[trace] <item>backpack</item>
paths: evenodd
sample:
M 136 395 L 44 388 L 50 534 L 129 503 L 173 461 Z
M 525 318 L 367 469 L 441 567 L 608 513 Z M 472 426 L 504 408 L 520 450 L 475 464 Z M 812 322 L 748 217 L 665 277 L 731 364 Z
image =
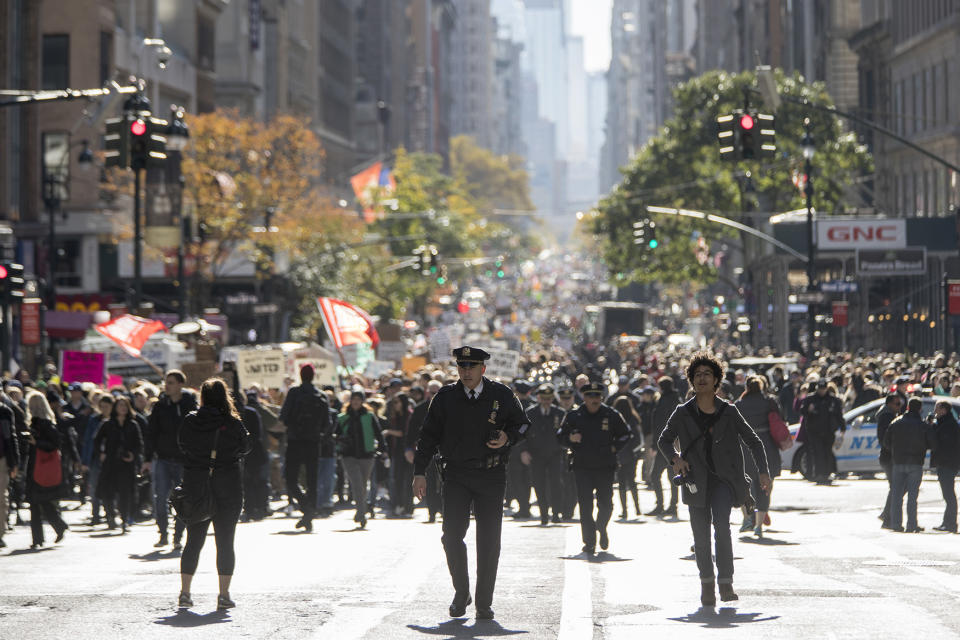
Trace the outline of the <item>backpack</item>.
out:
M 33 480 L 39 487 L 48 488 L 58 487 L 62 482 L 63 476 L 61 461 L 61 456 L 59 450 L 45 451 L 41 449 L 37 449 L 33 471 Z
M 322 434 L 328 430 L 329 422 L 329 409 L 325 394 L 319 390 L 302 387 L 298 395 L 291 421 L 293 422 L 289 438 L 295 439 L 318 440 Z

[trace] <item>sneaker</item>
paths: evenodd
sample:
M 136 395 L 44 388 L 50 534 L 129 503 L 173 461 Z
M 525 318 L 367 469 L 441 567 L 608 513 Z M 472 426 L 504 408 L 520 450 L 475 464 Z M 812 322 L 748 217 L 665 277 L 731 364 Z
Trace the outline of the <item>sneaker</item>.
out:
M 748 517 L 750 518 L 745 518 L 740 528 L 740 533 L 751 531 L 755 526 L 754 517 Z
M 230 599 L 229 596 L 219 595 L 217 599 L 217 610 L 224 610 L 232 608 L 236 606 L 235 602 Z
M 763 538 L 763 535 L 762 524 L 757 524 L 753 532 L 755 537 L 759 538 Z
M 193 606 L 193 602 L 189 593 L 180 592 L 178 600 L 178 608 L 189 608 Z
M 62 541 L 64 537 L 66 532 L 69 528 L 69 527 L 65 525 L 57 534 L 55 540 L 56 544 Z
M 664 511 L 663 514 L 664 517 L 678 517 L 678 514 L 676 505 L 672 505 Z

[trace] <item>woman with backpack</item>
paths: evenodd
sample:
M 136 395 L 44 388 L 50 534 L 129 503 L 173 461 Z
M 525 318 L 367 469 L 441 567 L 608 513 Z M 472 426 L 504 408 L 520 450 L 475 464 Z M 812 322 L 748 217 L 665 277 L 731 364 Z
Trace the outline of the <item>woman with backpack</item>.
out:
M 204 382 L 200 391 L 200 407 L 186 416 L 178 436 L 179 445 L 185 461 L 182 485 L 185 494 L 196 495 L 205 490 L 212 491 L 214 507 L 213 518 L 187 526 L 187 538 L 181 561 L 181 590 L 177 606 L 184 608 L 193 606 L 190 589 L 209 527 L 213 525 L 217 555 L 216 563 L 219 580 L 218 611 L 236 606 L 228 592 L 235 566 L 234 537 L 243 504 L 243 483 L 242 460 L 250 450 L 249 435 L 222 379 L 212 378 Z
M 43 545 L 44 539 L 42 524 L 45 519 L 56 531 L 56 542 L 61 542 L 68 527 L 60 515 L 58 502 L 63 490 L 63 474 L 60 431 L 56 427 L 54 413 L 44 395 L 33 391 L 27 397 L 27 420 L 29 425 L 28 452 L 28 463 L 26 469 L 26 493 L 30 506 L 32 543 L 30 549 L 36 549 Z
M 379 421 L 373 411 L 364 403 L 365 395 L 362 391 L 351 392 L 349 403 L 338 417 L 337 437 L 344 469 L 349 481 L 350 490 L 356 505 L 354 520 L 363 529 L 366 524 L 367 487 L 375 459 L 384 446 Z
M 118 396 L 113 406 L 109 419 L 100 429 L 95 439 L 94 449 L 98 451 L 101 462 L 101 469 L 98 485 L 97 494 L 104 504 L 107 516 L 108 529 L 116 529 L 115 510 L 119 510 L 121 521 L 121 532 L 126 533 L 128 526 L 133 524 L 137 476 L 137 471 L 140 467 L 143 453 L 143 439 L 139 424 L 134 417 L 131 402 L 126 396 Z

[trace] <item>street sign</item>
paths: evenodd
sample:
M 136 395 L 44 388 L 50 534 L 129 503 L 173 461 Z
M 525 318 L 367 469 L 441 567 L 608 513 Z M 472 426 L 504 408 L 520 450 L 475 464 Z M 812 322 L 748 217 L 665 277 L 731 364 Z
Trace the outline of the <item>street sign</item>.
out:
M 926 247 L 912 247 L 914 248 L 883 250 L 866 250 L 858 249 L 856 253 L 856 271 L 859 276 L 902 276 L 923 275 L 927 274 L 926 253 Z
M 832 313 L 833 325 L 837 327 L 844 327 L 848 326 L 848 315 L 849 303 L 845 301 L 834 301 L 832 304 Z
M 41 343 L 40 319 L 40 299 L 31 298 L 25 299 L 21 305 L 20 313 L 21 345 L 37 345 Z
M 796 294 L 797 303 L 808 304 L 818 304 L 823 303 L 826 299 L 825 293 L 818 291 L 807 292 L 801 292 Z
M 858 292 L 859 288 L 858 282 L 842 281 L 831 281 L 827 282 L 823 282 L 819 284 L 820 291 L 828 293 L 854 293 Z
M 952 316 L 956 316 L 960 315 L 960 280 L 952 279 L 948 279 L 947 282 L 948 308 L 948 314 Z

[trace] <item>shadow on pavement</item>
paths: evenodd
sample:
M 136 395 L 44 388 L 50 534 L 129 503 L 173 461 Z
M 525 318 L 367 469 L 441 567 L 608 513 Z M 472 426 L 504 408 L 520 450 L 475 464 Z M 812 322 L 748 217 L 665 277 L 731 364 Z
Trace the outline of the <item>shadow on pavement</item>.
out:
M 528 633 L 528 631 L 506 629 L 494 620 L 485 620 L 475 621 L 473 626 L 466 626 L 467 619 L 452 619 L 430 627 L 412 624 L 406 625 L 409 629 L 426 634 L 442 636 L 449 638 L 478 638 L 515 635 Z
M 181 552 L 176 550 L 166 551 L 157 550 L 144 554 L 129 554 L 128 557 L 133 560 L 150 561 L 179 558 L 181 556 Z
M 601 552 L 594 554 L 588 554 L 585 552 L 581 552 L 575 555 L 565 556 L 559 556 L 558 558 L 562 560 L 585 560 L 592 563 L 618 562 L 633 561 L 633 558 L 623 558 L 608 552 L 601 551 Z
M 677 618 L 667 618 L 673 621 L 698 624 L 706 628 L 734 628 L 743 624 L 771 621 L 781 617 L 773 615 L 761 617 L 765 614 L 757 613 L 738 613 L 736 608 L 730 607 L 721 607 L 718 611 L 712 607 L 701 607 L 696 612 Z
M 200 614 L 184 609 L 179 609 L 176 613 L 156 620 L 153 623 L 167 626 L 188 628 L 231 622 L 228 612 L 224 611 L 214 611 L 204 614 Z
M 645 524 L 649 521 L 645 519 L 639 519 L 621 520 L 619 519 L 615 522 L 619 525 L 634 525 Z
M 290 536 L 307 535 L 313 533 L 305 530 L 293 530 L 295 531 L 287 530 L 280 531 L 276 531 L 271 534 L 274 535 L 285 535 Z
M 766 537 L 758 538 L 750 536 L 742 536 L 738 539 L 744 543 L 754 544 L 762 546 L 792 546 L 797 545 L 800 543 Z
M 28 554 L 35 554 L 43 552 L 55 550 L 53 546 L 45 546 L 37 549 L 29 549 L 31 548 L 19 549 L 13 550 L 6 554 L 8 556 L 14 556 Z
M 87 537 L 92 538 L 101 538 L 118 537 L 124 535 L 118 528 L 115 532 L 113 531 L 91 534 Z
M 570 525 L 559 523 L 552 523 L 552 522 L 545 525 L 539 524 L 524 524 L 520 525 L 520 528 L 536 528 L 540 529 L 559 528 L 569 528 Z

